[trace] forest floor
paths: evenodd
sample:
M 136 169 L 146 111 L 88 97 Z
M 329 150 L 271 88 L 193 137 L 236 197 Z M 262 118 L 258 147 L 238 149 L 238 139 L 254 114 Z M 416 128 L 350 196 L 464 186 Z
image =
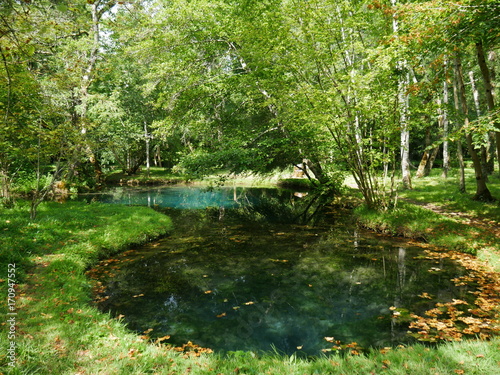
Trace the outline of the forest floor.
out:
M 447 217 L 461 220 L 465 224 L 472 225 L 470 226 L 476 227 L 488 232 L 492 235 L 497 237 L 500 242 L 500 217 L 497 218 L 497 220 L 487 217 L 482 217 L 474 215 L 469 212 L 462 212 L 453 210 L 440 205 L 436 205 L 435 203 L 429 202 L 418 201 L 413 199 L 405 199 L 408 203 L 414 204 L 439 214 Z

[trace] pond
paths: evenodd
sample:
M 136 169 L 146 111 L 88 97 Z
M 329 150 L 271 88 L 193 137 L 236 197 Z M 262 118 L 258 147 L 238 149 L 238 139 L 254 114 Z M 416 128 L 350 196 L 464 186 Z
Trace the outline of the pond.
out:
M 174 229 L 169 236 L 102 262 L 90 273 L 104 285 L 98 298 L 99 308 L 123 319 L 130 329 L 154 338 L 170 336 L 166 342 L 176 345 L 190 342 L 222 352 L 244 350 L 317 355 L 324 349 L 333 347 L 323 338 L 331 336 L 343 343 L 355 342 L 362 347 L 394 346 L 409 341 L 407 313 L 420 313 L 433 307 L 436 302 L 447 302 L 456 299 L 468 300 L 470 294 L 466 286 L 457 287 L 450 279 L 464 275 L 465 270 L 448 259 L 434 260 L 424 259 L 421 248 L 362 231 L 353 223 L 348 210 L 337 209 L 322 205 L 319 197 L 277 189 L 268 189 L 171 187 L 142 190 L 119 189 L 93 198 L 104 202 L 148 205 L 164 212 L 173 219 Z

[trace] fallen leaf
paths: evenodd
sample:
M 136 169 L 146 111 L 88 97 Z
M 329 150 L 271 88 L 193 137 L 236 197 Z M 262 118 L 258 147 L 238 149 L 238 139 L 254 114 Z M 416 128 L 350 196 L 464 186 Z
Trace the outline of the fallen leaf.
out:
M 419 297 L 428 299 L 432 299 L 432 297 L 426 292 L 425 292 L 421 294 L 420 293 Z

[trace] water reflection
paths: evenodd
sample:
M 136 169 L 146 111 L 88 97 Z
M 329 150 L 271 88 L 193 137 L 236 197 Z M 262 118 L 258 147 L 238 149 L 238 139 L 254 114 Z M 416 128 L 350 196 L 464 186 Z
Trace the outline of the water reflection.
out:
M 105 203 L 117 203 L 131 205 L 142 205 L 155 208 L 198 209 L 217 209 L 218 217 L 222 218 L 226 209 L 238 209 L 239 215 L 251 217 L 254 221 L 260 218 L 266 221 L 297 222 L 307 223 L 313 221 L 319 211 L 328 200 L 324 194 L 314 194 L 299 192 L 294 192 L 286 189 L 264 188 L 252 188 L 232 187 L 206 188 L 183 186 L 170 187 L 144 188 L 117 187 L 105 193 L 93 194 L 83 194 L 78 197 L 89 202 L 98 201 Z
M 171 236 L 138 249 L 100 267 L 96 272 L 107 288 L 99 307 L 116 315 L 122 314 L 129 327 L 142 333 L 150 328 L 152 337 L 171 336 L 171 342 L 179 345 L 188 341 L 218 350 L 270 350 L 272 345 L 282 352 L 293 353 L 300 346 L 302 353 L 317 354 L 328 345 L 322 338 L 333 337 L 346 343 L 354 341 L 365 347 L 396 345 L 406 340 L 407 322 L 395 318 L 391 306 L 418 313 L 428 309 L 438 301 L 450 301 L 454 298 L 468 299 L 466 287 L 457 288 L 449 279 L 461 275 L 463 270 L 450 261 L 442 260 L 438 272 L 428 272 L 437 266 L 430 260 L 415 259 L 421 252 L 420 248 L 404 246 L 363 233 L 348 223 L 347 212 L 321 208 L 320 202 L 296 197 L 289 192 L 266 189 L 241 192 L 228 189 L 212 196 L 220 206 L 199 207 L 209 192 L 191 191 L 181 197 L 163 196 L 157 192 L 127 197 L 131 202 L 146 201 L 156 202 L 174 220 L 175 228 Z M 428 300 L 418 296 L 424 292 L 437 297 Z M 165 207 L 167 201 L 173 207 Z

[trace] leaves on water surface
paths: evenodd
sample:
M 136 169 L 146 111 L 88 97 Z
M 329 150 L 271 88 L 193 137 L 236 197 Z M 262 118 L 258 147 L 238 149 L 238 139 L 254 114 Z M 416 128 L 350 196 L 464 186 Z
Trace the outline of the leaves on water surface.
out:
M 449 258 L 456 261 L 469 271 L 466 275 L 452 279 L 456 286 L 477 285 L 477 290 L 469 293 L 475 296 L 474 302 L 470 303 L 460 299 L 453 299 L 449 302 L 443 303 L 436 303 L 434 308 L 427 310 L 422 316 L 414 314 L 410 315 L 414 320 L 409 327 L 412 331 L 412 335 L 422 341 L 434 342 L 439 341 L 461 341 L 464 336 L 477 337 L 484 340 L 489 338 L 500 331 L 500 279 L 497 273 L 483 265 L 479 264 L 473 256 L 456 252 L 434 252 L 426 249 L 426 259 L 436 259 Z M 426 293 L 422 293 L 419 297 L 433 299 Z M 431 268 L 431 272 L 441 269 Z
M 348 344 L 342 344 L 340 340 L 335 340 L 334 337 L 324 337 L 324 339 L 328 342 L 335 343 L 335 344 L 332 348 L 322 349 L 322 352 L 326 353 L 329 352 L 336 351 L 340 351 L 344 350 L 348 351 L 353 355 L 359 355 L 363 349 L 361 346 L 359 346 L 357 342 L 353 342 Z
M 159 343 L 166 340 L 170 339 L 171 336 L 169 335 L 167 335 L 156 339 L 156 343 Z
M 283 259 L 284 260 L 276 259 L 269 259 L 273 262 L 278 263 L 287 263 L 288 261 L 289 260 Z
M 424 292 L 419 295 L 418 296 L 425 299 L 433 299 L 433 297 L 426 292 Z

